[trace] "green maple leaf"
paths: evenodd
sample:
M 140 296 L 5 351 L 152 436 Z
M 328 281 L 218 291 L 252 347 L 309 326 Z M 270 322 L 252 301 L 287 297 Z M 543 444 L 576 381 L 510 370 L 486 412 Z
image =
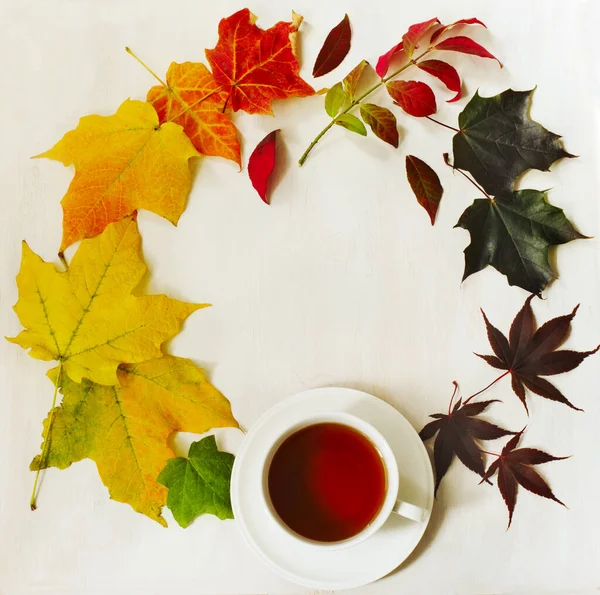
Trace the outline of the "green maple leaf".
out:
M 209 436 L 190 445 L 188 458 L 179 457 L 170 459 L 159 475 L 157 481 L 168 488 L 167 505 L 179 525 L 185 528 L 200 514 L 212 514 L 223 520 L 233 518 L 230 496 L 230 481 L 234 458 L 232 454 L 218 451 L 214 436 Z
M 506 276 L 510 285 L 517 285 L 530 292 L 538 295 L 555 276 L 548 260 L 548 251 L 551 246 L 586 237 L 579 233 L 565 216 L 563 210 L 547 203 L 547 193 L 536 190 L 522 190 L 499 195 L 492 199 L 477 199 L 464 212 L 456 225 L 469 231 L 472 240 L 465 250 L 465 264 L 464 279 L 490 265 Z
M 516 180 L 526 171 L 532 169 L 547 171 L 552 163 L 562 158 L 574 156 L 565 151 L 560 141 L 560 136 L 550 132 L 529 117 L 529 107 L 533 90 L 520 92 L 509 89 L 493 97 L 482 97 L 476 93 L 459 116 L 459 133 L 454 136 L 453 141 L 454 167 L 470 172 L 478 183 L 489 193 L 494 195 L 513 191 Z

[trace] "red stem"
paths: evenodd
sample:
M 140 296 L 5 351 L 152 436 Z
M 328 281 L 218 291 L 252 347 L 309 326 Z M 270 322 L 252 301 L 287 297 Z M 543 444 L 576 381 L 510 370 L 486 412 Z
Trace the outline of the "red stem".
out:
M 481 453 L 493 456 L 500 458 L 501 456 L 501 455 L 496 453 L 490 452 L 483 450 L 480 449 L 480 451 Z
M 462 132 L 458 129 L 439 121 L 429 116 L 426 116 L 426 120 L 427 119 L 441 126 L 453 131 L 457 133 L 458 133 Z
M 464 405 L 465 405 L 469 402 L 475 397 L 484 392 L 490 388 L 497 382 L 506 376 L 510 373 L 510 369 L 497 378 L 487 386 L 469 397 L 468 399 L 464 401 Z
M 458 389 L 458 383 L 455 381 L 453 381 L 454 386 L 454 390 L 450 401 L 448 411 L 448 415 L 451 415 L 451 409 L 454 398 Z

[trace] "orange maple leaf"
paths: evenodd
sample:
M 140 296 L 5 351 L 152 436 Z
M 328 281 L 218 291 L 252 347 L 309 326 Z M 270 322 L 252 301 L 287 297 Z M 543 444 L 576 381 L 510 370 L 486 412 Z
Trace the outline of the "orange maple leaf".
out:
M 303 18 L 292 11 L 292 22 L 280 22 L 265 31 L 255 25 L 257 17 L 247 9 L 243 9 L 229 17 L 221 20 L 218 28 L 219 40 L 214 49 L 205 51 L 216 82 L 229 92 L 229 104 L 235 111 L 242 110 L 252 114 L 272 114 L 271 103 L 273 99 L 283 99 L 294 96 L 302 97 L 313 95 L 316 91 L 299 76 L 299 64 L 297 56 L 297 44 L 298 30 Z
M 218 84 L 206 66 L 201 63 L 186 62 L 181 64 L 172 63 L 167 71 L 166 86 L 154 86 L 148 91 L 147 100 L 155 108 L 161 123 L 172 122 L 181 125 L 194 146 L 202 154 L 227 158 L 235 162 L 241 167 L 240 146 L 235 126 L 223 111 L 229 95 L 229 90 Z

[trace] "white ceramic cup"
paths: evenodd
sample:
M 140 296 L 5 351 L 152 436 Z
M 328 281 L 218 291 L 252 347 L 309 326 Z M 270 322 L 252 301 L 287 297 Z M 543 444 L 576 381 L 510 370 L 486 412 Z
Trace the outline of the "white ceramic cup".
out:
M 398 499 L 399 487 L 399 474 L 397 462 L 393 452 L 387 441 L 372 425 L 357 417 L 348 413 L 331 411 L 309 416 L 305 418 L 297 420 L 281 432 L 267 452 L 263 462 L 262 483 L 262 496 L 269 515 L 283 530 L 296 539 L 326 549 L 342 549 L 354 546 L 366 540 L 379 530 L 391 514 L 394 513 L 416 522 L 421 522 L 425 520 L 427 513 L 423 508 Z M 337 423 L 350 427 L 368 438 L 380 454 L 385 468 L 386 478 L 386 492 L 384 501 L 377 515 L 361 532 L 345 540 L 334 542 L 322 542 L 305 538 L 289 528 L 279 517 L 270 499 L 268 487 L 268 475 L 271 462 L 276 452 L 283 442 L 291 435 L 302 428 L 319 423 Z

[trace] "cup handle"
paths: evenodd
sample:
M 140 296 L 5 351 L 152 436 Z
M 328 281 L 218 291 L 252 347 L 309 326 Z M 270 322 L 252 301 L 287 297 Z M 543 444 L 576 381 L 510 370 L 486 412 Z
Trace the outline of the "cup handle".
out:
M 415 505 L 399 500 L 397 500 L 394 506 L 393 511 L 394 513 L 416 522 L 423 522 L 427 515 L 427 511 L 424 509 Z

